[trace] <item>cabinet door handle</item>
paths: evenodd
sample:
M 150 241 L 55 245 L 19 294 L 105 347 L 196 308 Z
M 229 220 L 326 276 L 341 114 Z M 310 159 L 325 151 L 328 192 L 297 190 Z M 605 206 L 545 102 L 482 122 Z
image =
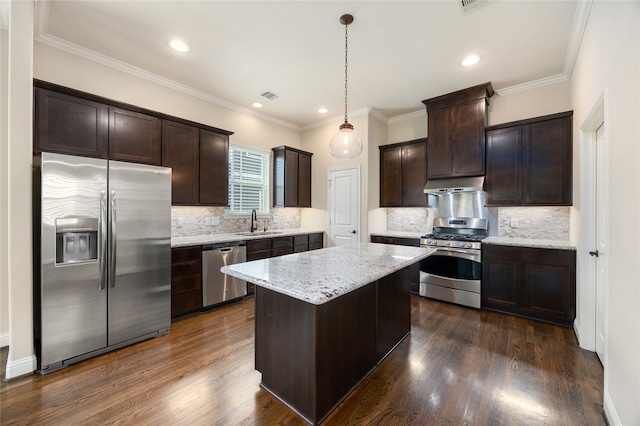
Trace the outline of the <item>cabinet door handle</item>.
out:
M 599 257 L 599 253 L 598 250 L 594 250 L 596 251 L 591 251 L 588 253 L 592 256 Z

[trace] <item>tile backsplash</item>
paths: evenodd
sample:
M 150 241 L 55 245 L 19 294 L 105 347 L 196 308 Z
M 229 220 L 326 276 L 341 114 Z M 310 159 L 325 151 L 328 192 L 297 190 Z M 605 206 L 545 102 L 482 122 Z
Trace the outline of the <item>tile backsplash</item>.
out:
M 570 207 L 499 207 L 498 212 L 498 236 L 503 237 L 522 238 L 545 239 L 564 241 L 569 241 L 570 219 Z M 431 232 L 433 218 L 437 216 L 437 210 L 425 208 L 387 208 L 387 231 L 397 231 L 427 233 Z
M 230 215 L 224 216 L 224 207 L 172 206 L 171 215 L 171 237 L 181 237 L 228 233 L 249 232 L 251 220 L 249 215 L 235 218 Z M 268 229 L 288 229 L 300 227 L 300 209 L 294 208 L 272 208 L 269 215 L 259 215 L 258 220 L 258 229 L 262 230 L 264 226 L 264 219 L 268 220 Z
M 498 218 L 498 236 L 503 237 L 522 238 L 545 239 L 564 241 L 569 241 L 570 237 L 570 207 L 500 207 Z

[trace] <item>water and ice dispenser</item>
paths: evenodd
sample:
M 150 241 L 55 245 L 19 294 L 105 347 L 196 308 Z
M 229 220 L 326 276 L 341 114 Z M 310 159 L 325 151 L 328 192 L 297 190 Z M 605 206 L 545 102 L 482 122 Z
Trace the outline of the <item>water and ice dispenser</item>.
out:
M 67 264 L 96 261 L 98 258 L 98 230 L 99 222 L 97 218 L 66 218 L 64 219 L 56 219 L 56 264 Z

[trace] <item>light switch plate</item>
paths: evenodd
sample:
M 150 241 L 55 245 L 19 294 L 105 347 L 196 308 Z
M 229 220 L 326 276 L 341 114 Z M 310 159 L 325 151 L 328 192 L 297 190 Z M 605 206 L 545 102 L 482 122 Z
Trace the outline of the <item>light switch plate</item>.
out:
M 205 225 L 207 226 L 211 226 L 212 224 L 212 217 L 207 216 L 206 218 L 205 216 Z
M 517 228 L 519 227 L 519 223 L 518 218 L 514 217 L 511 218 L 511 222 L 510 224 L 511 228 Z
M 216 216 L 212 217 L 212 225 L 220 225 L 220 217 Z

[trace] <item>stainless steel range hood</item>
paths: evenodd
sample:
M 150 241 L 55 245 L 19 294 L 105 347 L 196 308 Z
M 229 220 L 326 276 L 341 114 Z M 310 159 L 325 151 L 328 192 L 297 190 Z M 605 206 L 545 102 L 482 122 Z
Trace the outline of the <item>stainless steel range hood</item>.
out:
M 428 194 L 438 194 L 458 192 L 472 192 L 483 191 L 484 176 L 477 176 L 473 177 L 446 178 L 438 179 L 431 179 L 427 181 L 423 191 Z

